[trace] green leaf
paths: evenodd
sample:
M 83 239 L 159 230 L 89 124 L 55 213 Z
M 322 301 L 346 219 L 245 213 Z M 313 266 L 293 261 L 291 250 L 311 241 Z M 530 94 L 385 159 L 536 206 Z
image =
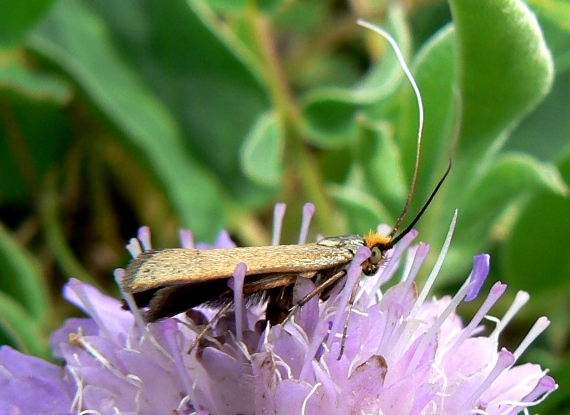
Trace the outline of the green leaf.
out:
M 486 248 L 489 242 L 489 225 L 522 193 L 536 188 L 536 183 L 519 181 L 512 174 L 505 178 L 520 186 L 519 193 L 504 194 L 501 199 L 502 207 L 485 213 L 487 225 L 477 222 L 481 227 L 472 223 L 473 211 L 482 205 L 476 188 L 493 164 L 493 160 L 510 131 L 547 93 L 552 83 L 552 61 L 535 18 L 521 2 L 508 0 L 452 1 L 453 26 L 440 30 L 419 52 L 415 66 L 415 72 L 425 105 L 425 123 L 421 163 L 416 195 L 411 211 L 416 213 L 443 173 L 448 161 L 448 152 L 453 149 L 453 170 L 420 222 L 421 235 L 428 235 L 431 243 L 442 240 L 454 209 L 459 208 L 459 218 L 454 240 L 444 271 L 459 276 L 456 269 L 470 266 L 464 253 L 472 253 Z M 409 94 L 406 115 L 397 136 L 403 138 L 402 160 L 406 165 L 406 176 L 411 175 L 415 142 L 414 136 L 416 104 Z M 451 139 L 458 128 L 459 143 L 454 149 L 451 145 Z
M 527 2 L 540 16 L 553 22 L 560 28 L 570 33 L 570 5 L 567 1 L 561 0 L 528 0 Z
M 515 286 L 529 291 L 536 295 L 546 296 L 550 293 L 563 291 L 569 293 L 568 277 L 570 273 L 570 259 L 567 248 L 570 237 L 570 223 L 567 219 L 570 211 L 570 197 L 543 190 L 536 193 L 524 209 L 514 227 L 509 239 L 505 245 L 505 252 L 503 266 L 506 281 Z M 566 151 L 559 164 L 559 169 L 564 180 L 570 184 L 570 151 Z
M 68 84 L 61 79 L 47 74 L 36 73 L 16 63 L 12 63 L 5 66 L 0 66 L 0 94 L 3 96 L 15 96 L 29 99 L 37 101 L 42 100 L 49 100 L 61 106 L 70 100 L 72 91 Z
M 21 42 L 22 39 L 30 28 L 35 24 L 38 19 L 47 9 L 53 2 L 52 0 L 27 0 L 23 1 L 17 0 L 2 0 L 0 3 L 0 26 L 3 30 L 0 30 L 0 48 L 12 47 Z
M 250 179 L 264 186 L 276 188 L 281 181 L 283 170 L 283 165 L 284 137 L 280 127 L 279 122 L 274 113 L 266 113 L 260 117 L 246 138 L 240 152 L 240 159 L 244 170 Z
M 557 168 L 549 163 L 542 163 L 525 154 L 505 154 L 496 160 L 473 189 L 470 195 L 472 203 L 461 210 L 461 219 L 463 223 L 460 233 L 456 237 L 456 241 L 461 244 L 470 245 L 477 250 L 480 241 L 490 234 L 492 227 L 501 214 L 511 207 L 512 203 L 524 195 L 536 190 L 547 191 L 562 196 L 568 195 L 568 189 L 560 175 Z
M 2 223 L 0 223 L 0 291 L 1 291 L 11 296 L 23 306 L 38 323 L 44 323 L 50 306 L 49 301 L 48 289 L 45 284 L 42 274 L 38 268 L 38 266 L 24 249 L 12 237 Z
M 461 145 L 465 147 L 475 145 L 487 147 L 502 133 L 514 127 L 549 91 L 553 80 L 553 63 L 536 18 L 522 1 L 514 0 L 484 0 L 478 1 L 450 0 L 451 8 L 456 29 L 457 47 L 460 63 L 460 80 L 463 102 L 464 114 L 461 132 Z
M 346 215 L 348 222 L 348 229 L 356 230 L 362 234 L 374 228 L 381 223 L 393 223 L 394 219 L 384 205 L 374 197 L 352 186 L 329 185 L 326 190 L 328 194 L 336 200 L 344 209 L 347 213 Z
M 226 93 L 227 86 L 244 82 L 244 70 L 232 72 L 238 61 L 223 50 L 220 42 L 212 44 L 212 37 L 184 2 L 101 2 L 97 5 L 106 15 L 104 20 L 80 1 L 59 2 L 52 14 L 31 37 L 30 44 L 36 51 L 57 63 L 70 75 L 94 104 L 122 134 L 126 145 L 143 155 L 161 184 L 176 213 L 184 225 L 193 229 L 198 239 L 206 240 L 214 237 L 223 224 L 224 216 L 220 188 L 213 176 L 224 176 L 228 181 L 219 180 L 235 192 L 241 190 L 236 154 L 240 144 L 239 137 L 249 126 L 248 120 L 255 115 L 244 96 L 251 84 L 245 83 L 241 92 L 230 96 Z M 203 160 L 208 154 L 215 158 L 213 171 L 205 171 Z M 117 8 L 125 7 L 131 18 L 125 27 L 122 13 Z M 236 111 L 235 117 L 218 119 L 219 112 Z M 183 29 L 184 37 L 171 37 L 173 28 Z M 122 37 L 120 41 L 107 25 L 110 21 Z M 188 139 L 201 144 L 201 148 L 192 150 Z M 167 45 L 171 39 L 178 39 L 171 48 Z M 151 47 L 146 42 L 157 42 L 158 47 Z M 132 58 L 141 60 L 133 66 Z M 184 62 L 191 62 L 189 69 Z
M 13 299 L 1 292 L 0 293 L 0 330 L 14 347 L 25 353 L 47 358 L 50 356 L 49 348 L 45 337 L 41 329 L 42 326 L 33 318 L 29 315 L 23 307 Z
M 387 50 L 382 59 L 352 88 L 327 87 L 312 89 L 302 100 L 303 111 L 307 121 L 306 134 L 310 142 L 326 148 L 336 148 L 347 144 L 356 131 L 355 118 L 357 111 L 368 105 L 377 103 L 395 92 L 404 76 L 395 54 L 379 35 L 371 32 L 370 37 L 375 44 L 383 44 Z M 386 25 L 387 31 L 391 33 L 405 55 L 409 53 L 410 45 L 409 36 L 403 12 L 399 7 L 394 6 L 390 9 L 389 20 Z M 369 29 L 362 28 L 364 34 Z
M 375 195 L 387 206 L 393 211 L 400 210 L 408 191 L 408 184 L 403 174 L 402 167 L 401 153 L 390 132 L 388 123 L 373 122 L 362 116 L 359 120 L 359 134 L 357 142 L 354 147 L 355 157 L 358 162 L 353 164 L 353 168 L 361 168 L 367 182 Z

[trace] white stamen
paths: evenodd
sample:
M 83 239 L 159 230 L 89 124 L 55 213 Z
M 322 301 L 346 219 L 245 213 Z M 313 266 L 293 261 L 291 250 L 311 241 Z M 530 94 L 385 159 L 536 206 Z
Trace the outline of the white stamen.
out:
M 103 365 L 103 366 L 117 377 L 126 381 L 130 384 L 136 387 L 140 387 L 140 383 L 135 380 L 130 378 L 112 365 L 112 363 L 103 355 L 90 343 L 82 336 L 80 336 L 75 339 L 94 359 Z
M 549 319 L 543 316 L 538 319 L 532 327 L 521 343 L 514 352 L 515 360 L 517 360 L 533 341 L 550 325 Z
M 179 237 L 181 245 L 182 248 L 189 249 L 194 249 L 195 245 L 194 244 L 194 240 L 192 231 L 185 229 L 180 229 L 179 232 Z
M 186 396 L 182 398 L 178 405 L 177 411 L 182 412 L 186 406 L 187 406 L 190 401 L 190 397 L 188 396 Z
M 404 294 L 408 290 L 415 279 L 428 254 L 430 250 L 430 245 L 420 242 L 420 243 L 414 253 L 414 258 L 411 264 L 409 271 L 405 277 L 405 284 L 404 282 L 405 289 L 403 290 Z
M 77 389 L 70 407 L 70 412 L 74 412 L 79 409 L 83 407 L 83 386 L 84 388 L 83 380 L 75 370 L 75 369 L 68 364 L 66 368 L 71 374 L 75 382 Z
M 274 246 L 279 245 L 282 230 L 283 220 L 286 209 L 286 203 L 277 203 L 274 208 L 273 225 L 272 245 Z
M 412 309 L 409 314 L 410 318 L 415 318 L 419 309 L 425 301 L 430 290 L 435 281 L 442 266 L 446 255 L 449 249 L 456 223 L 458 212 L 456 209 L 448 232 L 442 248 L 435 264 L 427 280 Z
M 135 258 L 141 254 L 142 254 L 143 250 L 139 240 L 135 238 L 131 238 L 128 243 L 125 247 L 130 254 L 131 254 L 132 258 Z
M 496 363 L 491 371 L 481 384 L 471 395 L 468 399 L 463 402 L 464 408 L 468 408 L 474 406 L 477 400 L 481 395 L 494 381 L 505 369 L 511 366 L 514 362 L 514 356 L 504 348 L 498 353 L 498 358 Z
M 311 203 L 305 203 L 303 207 L 302 221 L 298 244 L 305 244 L 306 242 L 311 220 L 315 212 L 315 206 Z
M 445 309 L 425 334 L 408 366 L 407 375 L 414 371 L 426 348 L 435 337 L 443 322 L 452 314 L 459 304 L 464 298 L 468 290 L 471 277 L 471 274 L 461 287 Z M 409 319 L 412 319 L 411 312 Z
M 404 267 L 400 281 L 401 282 L 406 281 L 412 268 L 416 254 L 417 251 L 420 245 L 416 245 L 409 248 L 406 253 L 406 257 L 404 263 Z
M 328 344 L 331 345 L 336 335 L 340 330 L 341 321 L 343 320 L 343 311 L 346 310 L 349 312 L 348 307 L 353 292 L 360 279 L 362 272 L 361 264 L 370 256 L 370 250 L 366 247 L 360 247 L 354 257 L 345 277 L 344 287 L 341 293 L 338 306 L 339 311 L 336 315 L 330 332 L 333 335 L 328 338 Z
M 529 413 L 526 408 L 537 405 L 544 401 L 552 392 L 558 389 L 558 385 L 557 385 L 552 377 L 546 375 L 541 378 L 533 390 L 526 396 L 520 401 L 514 401 L 508 402 L 515 407 L 506 415 L 515 415 L 519 413 L 522 408 L 524 408 L 525 413 Z
M 177 337 L 181 333 L 178 329 L 177 324 L 174 320 L 166 320 L 161 322 L 164 335 L 169 349 L 169 353 L 172 357 L 174 361 L 176 370 L 184 386 L 185 390 L 187 396 L 191 396 L 192 402 L 199 404 L 196 400 L 192 384 L 192 381 L 184 364 L 180 346 Z
M 498 323 L 493 331 L 489 336 L 491 339 L 498 340 L 499 335 L 512 319 L 518 312 L 529 300 L 530 296 L 527 292 L 523 291 L 518 291 L 513 302 L 502 318 Z
M 151 235 L 150 228 L 147 226 L 142 226 L 138 229 L 137 238 L 140 241 L 144 251 L 147 251 L 152 250 Z
M 313 336 L 304 360 L 302 369 L 300 373 L 299 380 L 302 381 L 308 381 L 307 376 L 311 367 L 312 367 L 312 362 L 323 342 L 328 332 L 328 325 L 322 323 L 318 325 Z
M 473 331 L 482 320 L 490 309 L 495 304 L 505 291 L 507 286 L 498 282 L 493 285 L 493 286 L 484 302 L 470 322 L 463 330 L 451 348 L 446 352 L 445 357 L 450 357 L 454 355 L 456 351 L 467 338 L 472 335 Z
M 233 275 L 228 284 L 232 288 L 234 296 L 234 312 L 236 324 L 236 334 L 238 343 L 243 341 L 243 329 L 247 324 L 244 320 L 247 312 L 245 308 L 243 293 L 243 288 L 245 276 L 247 271 L 247 267 L 245 263 L 240 262 L 235 269 Z
M 132 294 L 124 292 L 121 288 L 122 287 L 121 282 L 125 272 L 125 269 L 115 269 L 114 274 L 116 283 L 121 290 L 122 297 L 126 302 L 134 317 L 136 326 L 138 327 L 142 335 L 141 342 L 148 340 L 155 345 L 157 349 L 163 353 L 169 360 L 173 361 L 173 357 L 162 347 L 154 337 L 145 322 L 141 312 L 136 303 Z
M 85 308 L 87 312 L 93 319 L 105 337 L 110 340 L 116 343 L 116 339 L 115 336 L 112 336 L 110 331 L 104 322 L 89 298 L 85 293 L 84 289 L 84 285 L 78 280 L 72 278 L 68 285 L 75 293 L 79 298 Z
M 129 308 L 133 314 L 136 323 L 143 336 L 147 336 L 149 332 L 141 312 L 136 303 L 132 294 L 123 291 L 121 287 L 122 287 L 122 279 L 124 278 L 125 270 L 123 269 L 117 269 L 113 272 L 116 283 L 121 290 L 122 297 L 126 301 Z

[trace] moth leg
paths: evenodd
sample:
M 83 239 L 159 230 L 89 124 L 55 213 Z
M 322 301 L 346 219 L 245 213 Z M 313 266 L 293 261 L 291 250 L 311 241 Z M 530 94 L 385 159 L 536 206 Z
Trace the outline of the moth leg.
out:
M 347 314 L 344 325 L 343 330 L 341 342 L 339 354 L 337 360 L 340 360 L 344 352 L 347 335 L 348 326 L 350 317 L 356 297 L 360 285 L 357 281 L 352 290 L 351 295 L 349 299 L 348 305 Z
M 206 335 L 222 316 L 233 306 L 233 301 L 230 301 L 219 310 L 216 314 L 206 325 L 193 341 L 187 353 L 190 354 L 193 350 Z
M 310 299 L 319 294 L 337 282 L 346 275 L 346 270 L 341 270 L 327 279 L 322 283 L 301 299 L 290 309 L 287 317 L 283 320 L 283 324 L 290 320 L 290 319 L 297 309 L 307 303 Z

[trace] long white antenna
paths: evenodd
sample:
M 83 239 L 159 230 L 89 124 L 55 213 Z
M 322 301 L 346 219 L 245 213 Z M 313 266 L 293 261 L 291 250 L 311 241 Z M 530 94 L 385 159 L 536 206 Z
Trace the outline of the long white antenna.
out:
M 388 237 L 393 237 L 396 233 L 403 222 L 405 218 L 414 193 L 419 167 L 421 148 L 421 144 L 424 121 L 424 110 L 423 103 L 420 91 L 400 49 L 393 37 L 387 32 L 381 28 L 371 23 L 358 18 L 357 23 L 362 26 L 376 32 L 386 39 L 390 44 L 395 52 L 399 62 L 413 89 L 417 100 L 419 115 L 419 122 L 417 140 L 415 165 L 411 185 L 405 205 L 394 227 Z

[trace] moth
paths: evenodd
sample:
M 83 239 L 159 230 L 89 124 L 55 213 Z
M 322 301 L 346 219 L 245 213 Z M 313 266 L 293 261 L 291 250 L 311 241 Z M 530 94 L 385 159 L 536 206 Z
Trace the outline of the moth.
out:
M 372 232 L 365 236 L 349 235 L 325 238 L 317 242 L 304 244 L 205 250 L 187 249 L 168 249 L 147 251 L 134 258 L 127 268 L 121 283 L 122 292 L 131 294 L 137 307 L 147 309 L 143 314 L 146 322 L 152 322 L 181 313 L 199 305 L 220 309 L 217 315 L 196 339 L 195 344 L 213 324 L 215 319 L 230 309 L 233 303 L 233 292 L 228 286 L 228 281 L 239 263 L 246 263 L 247 269 L 243 290 L 246 304 L 267 302 L 266 319 L 273 325 L 284 322 L 292 312 L 315 296 L 325 300 L 336 285 L 343 282 L 347 267 L 360 247 L 367 246 L 372 254 L 362 265 L 362 274 L 373 275 L 386 260 L 386 253 L 413 228 L 437 193 L 451 169 L 451 157 L 446 171 L 417 215 L 400 234 L 396 235 L 404 220 L 413 196 L 418 173 L 421 148 L 421 133 L 423 122 L 423 107 L 418 89 L 402 58 L 401 63 L 415 91 L 420 111 L 420 119 L 413 176 L 404 208 L 390 234 L 386 236 Z M 304 297 L 293 303 L 293 288 L 297 278 L 307 278 L 312 280 L 316 288 Z
M 178 314 L 200 305 L 220 309 L 219 313 L 196 339 L 195 344 L 201 339 L 219 316 L 230 309 L 233 303 L 233 292 L 228 286 L 228 281 L 238 264 L 244 262 L 247 266 L 246 276 L 243 287 L 243 294 L 247 304 L 267 302 L 266 319 L 273 325 L 284 322 L 293 311 L 316 295 L 325 300 L 333 288 L 343 280 L 348 265 L 360 247 L 367 246 L 372 254 L 362 265 L 363 275 L 374 275 L 385 261 L 387 251 L 412 229 L 431 202 L 451 169 L 451 160 L 447 170 L 416 217 L 399 235 L 394 236 L 399 226 L 394 227 L 390 235 L 385 236 L 372 232 L 365 236 L 349 235 L 325 238 L 317 242 L 304 244 L 202 250 L 178 248 L 146 251 L 131 261 L 121 282 L 122 291 L 132 295 L 137 307 L 147 309 L 143 314 L 146 322 L 152 322 Z M 293 288 L 297 278 L 310 278 L 317 288 L 293 304 Z M 402 223 L 406 208 L 397 222 Z

